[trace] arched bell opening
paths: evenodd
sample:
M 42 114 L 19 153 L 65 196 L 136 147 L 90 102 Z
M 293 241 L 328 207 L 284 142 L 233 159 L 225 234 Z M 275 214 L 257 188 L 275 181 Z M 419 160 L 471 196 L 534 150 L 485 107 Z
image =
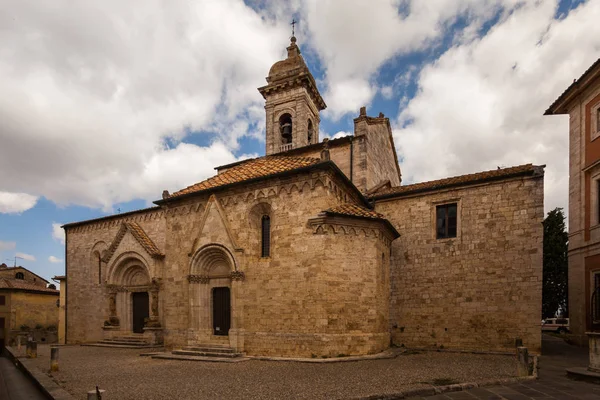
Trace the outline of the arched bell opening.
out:
M 309 118 L 308 123 L 307 138 L 308 144 L 311 144 L 313 141 L 314 133 L 314 129 L 312 121 Z
M 293 143 L 292 130 L 292 116 L 288 113 L 284 113 L 279 119 L 279 125 L 281 136 L 281 144 L 284 145 Z

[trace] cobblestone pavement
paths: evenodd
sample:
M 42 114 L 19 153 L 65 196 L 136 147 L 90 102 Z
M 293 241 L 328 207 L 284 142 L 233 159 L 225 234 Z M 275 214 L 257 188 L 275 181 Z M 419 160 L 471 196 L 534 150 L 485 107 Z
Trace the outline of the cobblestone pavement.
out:
M 139 356 L 140 350 L 135 350 L 89 347 L 68 346 L 60 348 L 59 363 L 60 371 L 52 374 L 52 378 L 78 399 L 85 398 L 85 393 L 97 385 L 102 389 L 106 389 L 107 398 L 123 400 L 134 399 L 344 399 L 396 393 L 407 390 L 432 387 L 439 380 L 458 382 L 479 382 L 492 379 L 510 378 L 516 374 L 516 364 L 513 356 L 446 353 L 442 352 L 411 352 L 389 359 L 319 364 L 291 362 L 253 360 L 232 364 L 228 363 L 158 360 Z M 47 372 L 50 364 L 48 346 L 42 344 L 38 349 L 38 357 L 33 363 L 40 371 Z
M 566 344 L 562 339 L 547 335 L 543 335 L 542 355 L 539 360 L 539 380 L 514 384 L 473 389 L 466 391 L 448 393 L 424 398 L 430 400 L 446 400 L 450 399 L 461 400 L 472 400 L 476 399 L 495 400 L 507 399 L 514 400 L 570 399 L 600 400 L 600 385 L 593 384 L 581 381 L 577 381 L 567 378 L 565 368 L 579 366 L 586 367 L 588 363 L 588 350 Z M 423 399 L 414 396 L 411 400 Z

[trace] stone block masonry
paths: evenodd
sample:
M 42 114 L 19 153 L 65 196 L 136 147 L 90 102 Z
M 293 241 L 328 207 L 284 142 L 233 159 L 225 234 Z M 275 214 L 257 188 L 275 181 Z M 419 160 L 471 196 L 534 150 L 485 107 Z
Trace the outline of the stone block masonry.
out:
M 540 318 L 541 311 L 543 220 L 543 177 L 526 177 L 389 199 L 376 202 L 376 211 L 386 216 L 403 235 L 392 243 L 390 321 L 393 344 L 411 347 L 450 348 L 495 351 L 514 351 L 516 338 L 521 338 L 532 353 L 539 353 L 541 344 Z M 458 215 L 457 238 L 436 239 L 436 205 L 457 203 Z

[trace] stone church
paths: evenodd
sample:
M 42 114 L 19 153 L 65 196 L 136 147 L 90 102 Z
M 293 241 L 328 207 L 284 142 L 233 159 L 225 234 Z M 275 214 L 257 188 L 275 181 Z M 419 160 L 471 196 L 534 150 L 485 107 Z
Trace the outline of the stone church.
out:
M 173 193 L 164 192 L 154 207 L 66 225 L 66 343 L 89 343 L 122 336 L 136 336 L 171 349 L 206 344 L 226 346 L 249 355 L 316 357 L 372 354 L 396 346 L 504 351 L 512 350 L 518 338 L 533 352 L 539 352 L 542 272 L 543 166 L 522 165 L 438 180 L 404 186 L 388 117 L 367 115 L 364 106 L 354 121 L 354 134 L 333 140 L 319 140 L 320 111 L 327 107 L 293 37 L 284 60 L 274 63 L 260 91 L 266 102 L 266 156 L 217 167 L 217 175 Z

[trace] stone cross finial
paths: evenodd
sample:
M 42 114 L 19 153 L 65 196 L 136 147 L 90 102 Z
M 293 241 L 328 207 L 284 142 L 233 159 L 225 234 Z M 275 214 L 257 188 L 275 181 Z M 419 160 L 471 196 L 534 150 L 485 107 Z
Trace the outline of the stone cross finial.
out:
M 298 22 L 294 20 L 296 19 L 293 19 L 290 25 L 292 25 L 292 37 L 296 36 L 295 35 L 295 24 Z

